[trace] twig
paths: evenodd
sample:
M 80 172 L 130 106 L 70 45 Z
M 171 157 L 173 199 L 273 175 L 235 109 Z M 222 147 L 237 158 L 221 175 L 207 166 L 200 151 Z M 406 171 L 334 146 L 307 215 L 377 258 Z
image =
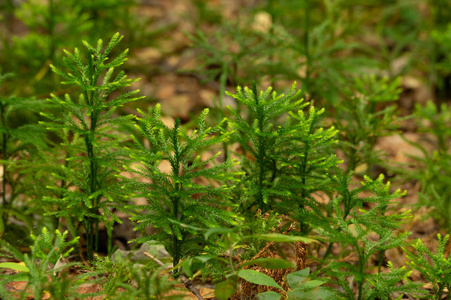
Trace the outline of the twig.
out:
M 165 265 L 165 264 L 151 254 L 147 252 L 143 252 L 144 255 L 151 259 L 155 262 L 162 267 L 166 266 Z
M 179 277 L 179 278 L 185 287 L 190 291 L 200 300 L 205 300 L 200 293 L 198 289 L 194 286 L 192 281 L 183 275 Z M 143 254 L 147 257 L 151 259 L 159 265 L 163 267 L 165 264 L 151 254 L 147 252 L 143 252 Z
M 197 288 L 197 287 L 194 286 L 192 281 L 186 277 L 182 275 L 179 277 L 182 282 L 186 288 L 192 292 L 199 300 L 205 300 L 202 296 Z

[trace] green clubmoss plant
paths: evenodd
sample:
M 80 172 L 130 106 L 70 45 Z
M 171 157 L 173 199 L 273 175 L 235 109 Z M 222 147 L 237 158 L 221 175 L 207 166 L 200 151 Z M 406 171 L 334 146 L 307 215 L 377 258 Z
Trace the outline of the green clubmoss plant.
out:
M 248 26 L 244 26 L 239 22 L 234 23 L 223 23 L 220 30 L 216 31 L 213 37 L 199 30 L 194 35 L 188 35 L 191 40 L 196 51 L 196 56 L 201 58 L 202 64 L 198 65 L 195 70 L 186 70 L 183 72 L 193 72 L 198 75 L 203 83 L 210 83 L 215 81 L 219 82 L 218 95 L 214 102 L 213 116 L 220 121 L 226 116 L 224 101 L 225 92 L 228 84 L 239 85 L 247 79 L 253 78 L 257 78 L 259 68 L 257 60 L 267 49 L 266 44 L 253 30 L 248 30 Z M 228 144 L 223 144 L 224 157 L 229 157 Z M 237 102 L 237 111 L 241 111 L 241 103 Z M 225 122 L 223 127 L 227 128 L 227 122 Z M 234 43 L 229 43 L 230 39 Z
M 121 165 L 120 141 L 124 139 L 118 134 L 110 133 L 119 124 L 126 123 L 134 117 L 130 116 L 115 117 L 114 113 L 117 108 L 127 103 L 142 98 L 137 96 L 138 90 L 120 93 L 120 89 L 128 86 L 136 80 L 128 79 L 123 71 L 113 76 L 115 69 L 125 62 L 128 50 L 123 51 L 120 55 L 109 60 L 108 56 L 112 50 L 122 38 L 117 32 L 104 49 L 102 40 L 98 41 L 96 47 L 84 42 L 87 52 L 86 59 L 76 47 L 73 54 L 67 51 L 64 60 L 66 67 L 71 71 L 65 72 L 52 66 L 54 72 L 64 78 L 63 84 L 68 84 L 76 87 L 80 93 L 75 100 L 67 94 L 62 98 L 54 95 L 48 100 L 59 109 L 55 112 L 42 115 L 51 120 L 42 123 L 48 130 L 57 131 L 66 131 L 80 137 L 77 143 L 71 145 L 76 149 L 76 155 L 65 159 L 71 163 L 70 168 L 65 168 L 64 177 L 59 178 L 67 183 L 68 187 L 48 186 L 62 196 L 58 198 L 47 197 L 46 200 L 57 205 L 59 209 L 53 215 L 69 218 L 69 222 L 77 222 L 76 228 L 78 235 L 83 233 L 78 230 L 85 229 L 88 259 L 92 260 L 94 251 L 98 249 L 98 238 L 99 222 L 104 223 L 108 231 L 109 251 L 111 243 L 111 233 L 113 224 L 120 221 L 112 212 L 112 208 L 121 209 L 123 200 L 120 196 L 116 174 Z
M 214 35 L 209 35 L 199 30 L 193 35 L 188 35 L 197 51 L 196 55 L 202 58 L 202 63 L 194 70 L 189 71 L 197 73 L 203 82 L 219 81 L 220 89 L 224 91 L 228 82 L 235 86 L 253 78 L 257 78 L 258 72 L 259 59 L 263 53 L 267 52 L 266 44 L 251 28 L 250 24 L 243 25 L 240 21 L 232 23 L 224 23 L 219 30 L 215 31 Z M 221 107 L 222 101 L 223 95 L 219 93 L 219 107 Z M 250 19 L 245 21 L 250 23 Z
M 15 10 L 15 17 L 23 23 L 27 29 L 24 34 L 18 35 L 10 34 L 11 45 L 6 54 L 4 65 L 20 72 L 20 77 L 16 84 L 16 91 L 22 95 L 39 94 L 47 95 L 54 90 L 58 83 L 58 78 L 50 71 L 49 64 L 59 65 L 62 61 L 62 51 L 63 45 L 66 47 L 73 47 L 77 45 L 84 35 L 93 29 L 93 22 L 89 19 L 87 14 L 82 12 L 82 9 L 77 1 L 70 0 L 66 1 L 56 0 L 51 0 L 44 2 L 29 0 L 20 3 Z
M 286 209 L 296 207 L 303 209 L 303 199 L 313 192 L 326 187 L 328 169 L 335 164 L 334 155 L 331 151 L 335 142 L 334 137 L 337 132 L 333 127 L 326 130 L 318 127 L 318 120 L 323 110 L 318 111 L 311 105 L 307 114 L 303 110 L 310 103 L 305 103 L 300 97 L 300 91 L 296 91 L 294 83 L 289 93 L 279 95 L 270 88 L 263 92 L 258 93 L 255 84 L 253 90 L 237 88 L 237 94 L 228 94 L 233 97 L 247 109 L 247 116 L 243 118 L 237 110 L 229 107 L 232 117 L 230 124 L 234 131 L 233 138 L 240 145 L 242 153 L 242 169 L 246 176 L 241 182 L 242 193 L 241 198 L 242 210 L 252 207 L 260 209 L 264 212 L 274 209 L 281 213 L 291 213 Z
M 422 43 L 421 47 L 429 53 L 428 67 L 429 75 L 429 82 L 435 91 L 436 97 L 439 101 L 446 101 L 450 94 L 450 85 L 449 81 L 451 76 L 451 70 L 450 66 L 451 58 L 450 54 L 451 46 L 451 25 L 448 18 L 451 16 L 451 6 L 448 2 L 441 0 L 441 1 L 430 2 L 431 18 L 423 24 L 429 34 L 426 43 Z
M 434 137 L 437 143 L 436 148 L 440 153 L 446 153 L 450 149 L 451 145 L 450 141 L 451 133 L 451 107 L 445 103 L 438 105 L 432 101 L 428 101 L 425 105 L 416 104 L 414 113 L 417 123 L 419 127 L 419 132 L 424 133 L 431 133 Z
M 223 142 L 230 137 L 230 133 L 221 132 L 222 122 L 213 127 L 206 127 L 206 120 L 208 113 L 208 109 L 204 110 L 199 117 L 198 127 L 190 132 L 184 133 L 180 120 L 176 119 L 173 129 L 166 126 L 161 119 L 160 105 L 157 105 L 152 113 L 139 112 L 144 116 L 139 121 L 138 130 L 148 143 L 140 143 L 137 138 L 133 137 L 135 141 L 135 149 L 130 151 L 130 156 L 136 167 L 127 167 L 127 169 L 141 176 L 145 181 L 135 180 L 128 181 L 127 190 L 132 191 L 132 197 L 143 197 L 149 203 L 130 208 L 138 211 L 131 219 L 139 223 L 134 229 L 139 230 L 152 226 L 159 231 L 154 235 L 144 236 L 136 241 L 142 242 L 153 240 L 164 245 L 173 258 L 174 267 L 178 265 L 181 260 L 198 253 L 203 249 L 204 240 L 196 228 L 205 228 L 231 226 L 237 223 L 237 215 L 225 208 L 231 206 L 230 191 L 238 174 L 232 167 L 236 164 L 232 161 L 218 162 L 219 152 L 207 158 L 202 158 L 202 152 Z M 167 162 L 170 166 L 170 171 L 165 172 L 159 167 L 162 162 Z
M 10 28 L 3 33 L 6 46 L 0 57 L 0 64 L 9 70 L 13 70 L 20 74 L 15 85 L 17 94 L 23 95 L 38 94 L 48 95 L 58 84 L 57 76 L 51 76 L 49 64 L 61 65 L 63 56 L 62 51 L 63 47 L 73 48 L 77 46 L 81 39 L 85 39 L 89 42 L 96 42 L 92 37 L 103 36 L 112 36 L 119 28 L 126 34 L 130 48 L 143 40 L 148 40 L 151 34 L 155 35 L 155 32 L 149 32 L 143 17 L 137 14 L 131 15 L 133 10 L 137 5 L 137 1 L 110 0 L 106 1 L 50 0 L 45 2 L 33 0 L 28 0 L 23 2 L 9 4 L 14 7 L 15 18 L 8 18 Z M 17 23 L 26 28 L 21 34 L 17 34 Z
M 322 205 L 314 201 L 306 206 L 310 209 L 304 211 L 304 218 L 319 235 L 328 238 L 330 242 L 322 261 L 317 271 L 321 273 L 325 271 L 342 289 L 335 291 L 338 296 L 350 299 L 355 297 L 353 286 L 356 285 L 358 299 L 374 299 L 378 298 L 388 299 L 394 293 L 401 292 L 408 292 L 415 293 L 419 292 L 417 284 L 408 282 L 409 270 L 404 268 L 394 270 L 389 263 L 389 273 L 382 268 L 387 266 L 384 260 L 386 250 L 401 246 L 409 233 L 396 234 L 402 221 L 409 216 L 409 211 L 398 214 L 390 213 L 395 204 L 394 200 L 405 194 L 399 190 L 390 192 L 390 183 L 384 183 L 382 175 L 374 181 L 366 176 L 360 187 L 351 188 L 351 174 L 346 175 L 335 166 L 335 175 L 331 175 L 331 183 L 338 194 L 326 204 Z M 337 258 L 327 260 L 334 243 L 339 243 L 341 251 Z M 373 273 L 368 273 L 368 267 L 372 258 L 378 262 L 377 271 Z M 342 259 L 351 254 L 355 256 L 356 263 L 352 263 Z M 353 277 L 351 285 L 348 280 Z M 407 283 L 400 283 L 407 280 Z
M 416 159 L 419 164 L 419 171 L 414 172 L 408 171 L 407 177 L 418 181 L 420 184 L 419 200 L 416 207 L 429 207 L 433 209 L 428 215 L 433 217 L 441 224 L 447 228 L 451 228 L 451 220 L 450 216 L 451 210 L 451 201 L 450 203 L 451 190 L 449 184 L 449 176 L 451 176 L 451 154 L 440 152 L 435 150 L 431 153 L 427 151 L 423 152 L 425 157 L 417 157 Z M 420 146 L 422 150 L 426 150 Z
M 419 127 L 418 131 L 425 134 L 423 139 L 418 142 L 406 141 L 421 151 L 421 155 L 413 157 L 416 161 L 417 168 L 412 171 L 404 168 L 396 170 L 405 176 L 406 179 L 419 181 L 420 185 L 419 200 L 417 204 L 418 207 L 432 207 L 433 209 L 429 215 L 433 217 L 447 228 L 451 228 L 451 221 L 450 217 L 451 209 L 451 201 L 450 203 L 451 191 L 448 178 L 451 174 L 451 155 L 450 151 L 451 125 L 451 108 L 448 104 L 443 104 L 439 106 L 430 101 L 423 105 L 416 105 L 414 115 Z M 424 143 L 432 145 L 432 151 L 426 147 Z
M 91 275 L 96 275 L 96 283 L 102 286 L 102 290 L 97 295 L 109 299 L 128 299 L 132 300 L 137 299 L 183 299 L 182 294 L 172 294 L 168 293 L 177 289 L 176 284 L 177 282 L 169 279 L 169 270 L 157 267 L 153 261 L 147 261 L 140 263 L 134 262 L 119 255 L 113 257 L 102 257 L 96 256 L 93 262 Z
M 29 186 L 35 186 L 33 178 L 29 178 L 26 174 L 30 170 L 34 169 L 32 160 L 38 156 L 47 148 L 44 137 L 46 133 L 36 124 L 34 124 L 30 121 L 23 122 L 21 113 L 26 110 L 28 114 L 24 114 L 33 120 L 33 112 L 38 113 L 43 107 L 42 102 L 32 98 L 23 98 L 15 96 L 8 96 L 0 94 L 0 142 L 1 152 L 0 167 L 2 171 L 0 219 L 0 237 L 4 234 L 8 224 L 8 218 L 13 217 L 20 220 L 26 224 L 30 231 L 33 225 L 24 208 L 29 204 L 34 189 Z M 12 77 L 12 73 L 0 74 L 0 93 L 3 92 L 2 85 L 6 79 Z M 13 231 L 11 227 L 9 231 Z
M 393 135 L 399 127 L 400 123 L 396 106 L 391 103 L 398 99 L 401 92 L 400 86 L 401 82 L 400 76 L 394 80 L 387 78 L 378 78 L 374 75 L 355 78 L 354 82 L 346 92 L 349 98 L 341 101 L 336 105 L 335 109 L 340 118 L 335 120 L 334 124 L 341 133 L 339 147 L 345 154 L 347 161 L 347 165 L 346 172 L 354 171 L 359 167 L 364 167 L 364 173 L 371 176 L 371 167 L 378 163 L 381 164 L 381 156 L 383 155 L 374 149 L 378 138 L 384 136 Z
M 363 55 L 362 44 L 351 38 L 356 32 L 355 23 L 349 21 L 348 16 L 342 12 L 346 10 L 344 3 L 331 1 L 321 2 L 302 1 L 294 2 L 285 1 L 281 2 L 269 1 L 268 7 L 270 14 L 280 16 L 275 18 L 270 38 L 273 51 L 270 59 L 266 59 L 264 74 L 269 74 L 274 78 L 299 81 L 304 96 L 308 99 L 314 99 L 329 109 L 329 105 L 334 105 L 338 102 L 342 93 L 342 86 L 346 84 L 347 74 L 360 72 L 362 66 L 370 67 L 375 64 Z M 341 55 L 346 52 L 353 55 Z M 266 50 L 266 54 L 272 50 Z
M 408 264 L 412 267 L 418 270 L 427 281 L 432 284 L 433 291 L 433 295 L 431 295 L 431 299 L 444 299 L 444 295 L 446 295 L 446 299 L 451 299 L 451 260 L 449 256 L 445 258 L 445 253 L 450 235 L 443 237 L 439 234 L 437 235 L 438 241 L 438 246 L 436 249 L 435 253 L 428 249 L 420 239 L 416 240 L 413 246 L 414 250 L 407 249 L 407 247 L 404 249 L 407 254 Z
M 129 273 L 133 279 L 129 281 L 131 282 L 119 284 L 119 288 L 124 289 L 117 292 L 115 296 L 110 299 L 119 300 L 123 299 L 136 300 L 143 299 L 147 300 L 160 299 L 179 300 L 186 299 L 186 291 L 182 289 L 177 293 L 173 292 L 177 290 L 176 282 L 171 280 L 169 275 L 160 269 L 156 270 L 150 270 L 145 267 L 139 267 L 132 265 L 129 269 Z M 126 290 L 125 294 L 123 290 Z
M 282 161 L 280 173 L 280 186 L 290 191 L 290 196 L 285 198 L 281 206 L 296 207 L 303 209 L 303 201 L 314 193 L 319 191 L 326 192 L 331 192 L 329 178 L 330 171 L 338 162 L 333 151 L 336 147 L 337 141 L 335 137 L 339 131 L 332 126 L 326 129 L 319 126 L 320 122 L 320 118 L 324 111 L 323 109 L 317 111 L 312 104 L 306 113 L 302 110 L 298 110 L 296 115 L 293 111 L 289 113 L 291 118 L 283 126 L 290 124 L 295 128 L 290 134 L 291 141 L 281 149 L 281 153 L 285 153 L 281 160 Z
M 364 287 L 363 293 L 364 299 L 403 299 L 406 295 L 414 298 L 420 299 L 425 297 L 425 293 L 420 287 L 422 283 L 412 282 L 410 278 L 412 273 L 410 269 L 405 266 L 396 269 L 391 262 L 387 262 L 387 272 L 379 272 L 370 278 L 366 278 L 367 283 Z
M 283 126 L 274 125 L 283 115 L 296 109 L 301 109 L 307 105 L 300 97 L 299 91 L 295 92 L 295 84 L 287 95 L 279 95 L 270 88 L 263 92 L 258 93 L 255 82 L 252 89 L 238 87 L 236 94 L 227 93 L 248 109 L 248 117 L 246 121 L 235 108 L 228 107 L 232 115 L 230 124 L 234 132 L 234 141 L 238 142 L 241 148 L 243 158 L 250 156 L 250 159 L 242 159 L 242 169 L 246 175 L 241 182 L 244 193 L 240 198 L 242 210 L 254 207 L 265 212 L 275 207 L 275 197 L 287 196 L 287 191 L 277 185 L 281 158 L 285 155 L 284 145 L 290 144 L 292 134 L 298 129 L 287 121 Z
M 75 265 L 74 263 L 65 264 L 60 262 L 65 258 L 74 250 L 74 246 L 78 243 L 78 238 L 67 241 L 68 232 L 61 233 L 57 229 L 53 235 L 44 227 L 39 236 L 32 236 L 34 242 L 31 248 L 31 254 L 23 254 L 13 246 L 0 239 L 0 245 L 1 249 L 12 255 L 17 260 L 23 264 L 13 263 L 6 263 L 5 267 L 14 269 L 20 272 L 13 275 L 4 274 L 0 275 L 0 279 L 2 283 L 0 286 L 0 295 L 5 299 L 17 299 L 17 294 L 13 294 L 5 289 L 4 284 L 16 281 L 26 281 L 26 286 L 19 294 L 20 299 L 25 299 L 31 294 L 37 299 L 44 299 L 46 292 L 53 299 L 72 298 L 79 294 L 76 290 L 79 286 L 88 276 L 86 273 L 81 276 L 74 276 L 69 279 L 67 275 L 68 268 Z

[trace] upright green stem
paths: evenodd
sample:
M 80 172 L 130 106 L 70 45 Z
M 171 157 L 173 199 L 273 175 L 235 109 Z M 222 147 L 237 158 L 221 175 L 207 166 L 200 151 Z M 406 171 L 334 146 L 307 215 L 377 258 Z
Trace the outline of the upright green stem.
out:
M 378 273 L 381 273 L 381 269 L 383 261 L 383 259 L 385 252 L 384 250 L 380 250 L 379 252 L 378 263 Z
M 350 199 L 349 191 L 346 191 L 346 195 L 343 197 L 344 207 L 344 211 L 343 220 L 345 220 L 349 214 L 352 208 L 351 202 Z M 326 251 L 322 259 L 324 261 L 331 252 L 334 242 L 330 242 Z M 341 231 L 341 228 L 339 227 L 338 226 L 335 230 L 339 232 Z M 318 264 L 318 269 L 322 266 L 322 262 L 320 262 L 319 266 Z
M 58 229 L 59 227 L 60 220 L 59 217 L 54 217 L 53 222 L 54 226 L 54 230 Z M 66 180 L 64 179 L 62 179 L 60 183 L 60 186 L 61 190 L 65 189 L 66 187 Z M 69 164 L 67 158 L 69 157 L 66 152 L 66 159 L 64 159 L 65 163 L 64 162 L 64 167 L 67 168 Z M 62 199 L 64 197 L 64 193 L 61 191 L 59 194 L 58 198 Z M 75 232 L 73 231 L 71 231 L 73 235 L 73 236 L 77 236 L 79 234 L 75 235 L 73 233 Z M 67 223 L 70 224 L 70 222 Z
M 354 148 L 351 149 L 350 157 L 348 161 L 348 165 L 346 169 L 346 173 L 348 174 L 356 169 L 357 163 L 357 150 Z
M 176 234 L 175 235 L 174 229 L 172 229 L 173 233 L 173 246 L 174 250 L 173 265 L 175 266 L 179 263 L 180 259 L 180 250 L 179 241 Z M 174 219 L 178 219 L 179 207 L 180 198 L 177 196 L 178 197 L 173 197 L 172 201 L 173 205 L 173 217 Z M 176 192 L 180 191 L 181 190 L 180 185 L 181 184 L 177 183 L 176 182 L 175 187 Z M 178 271 L 175 271 L 175 276 L 178 276 Z
M 9 53 L 10 47 L 11 37 L 13 36 L 14 26 L 16 22 L 12 21 L 14 20 L 14 15 L 15 5 L 13 0 L 7 0 L 6 2 L 5 17 L 5 21 L 4 21 L 6 32 L 2 40 L 4 48 L 5 54 Z
M 94 242 L 93 226 L 92 225 L 91 217 L 88 217 L 84 220 L 83 225 L 84 226 L 86 233 L 86 237 L 87 253 L 87 257 L 89 261 L 92 261 L 94 256 L 93 254 L 94 250 L 93 246 Z
M 171 162 L 174 177 L 180 177 L 180 154 L 181 156 L 178 140 L 178 130 L 180 125 L 180 121 L 181 120 L 177 119 L 172 133 L 172 141 L 174 152 L 173 160 Z M 183 188 L 181 184 L 175 181 L 174 186 L 174 190 L 177 195 L 172 197 L 173 211 L 173 218 L 177 220 L 179 219 L 179 212 L 180 196 L 178 196 L 179 193 Z M 180 259 L 180 248 L 179 241 L 175 232 L 172 228 L 173 238 L 173 247 L 174 251 L 173 264 L 175 266 L 179 263 Z M 176 270 L 174 274 L 177 278 L 179 272 Z
M 302 183 L 301 194 L 301 200 L 302 202 L 305 196 L 305 189 L 304 187 L 306 183 L 306 173 L 307 169 L 308 153 L 310 149 L 309 145 L 306 144 L 304 152 L 303 157 L 301 168 L 301 178 Z M 302 209 L 304 206 L 301 201 L 300 206 Z M 309 135 L 310 133 L 312 131 L 309 131 Z
M 261 110 L 263 109 L 259 104 L 257 89 L 255 81 L 253 84 L 253 91 L 257 108 L 257 116 L 259 131 L 260 131 L 258 139 L 258 155 L 257 159 L 259 168 L 258 187 L 257 200 L 259 207 L 265 213 L 267 208 L 264 202 L 263 192 L 264 184 L 265 162 L 266 156 L 265 141 L 263 136 L 264 128 L 264 112 Z
M 220 121 L 221 121 L 225 118 L 223 103 L 223 99 L 226 87 L 228 72 L 228 62 L 225 61 L 222 66 L 222 69 L 220 79 L 220 88 L 218 100 L 219 104 L 218 110 L 220 114 Z M 223 144 L 224 157 L 224 161 L 228 160 L 228 146 L 226 141 L 225 141 L 221 144 Z M 223 127 L 226 131 L 228 125 L 226 120 L 226 123 L 225 121 Z
M 384 256 L 385 254 L 385 250 L 381 250 L 379 251 L 378 264 L 378 273 L 381 273 L 381 269 L 383 261 Z M 384 212 L 387 208 L 387 206 L 384 206 Z M 382 213 L 382 216 L 384 216 L 384 213 Z
M 364 269 L 363 271 L 364 265 L 364 255 L 360 249 L 359 245 L 356 242 L 355 247 L 356 245 L 356 250 L 358 254 L 359 258 L 359 272 L 360 274 L 364 274 Z M 358 296 L 358 300 L 361 300 L 363 297 L 363 285 L 364 281 L 363 277 L 359 279 L 358 284 L 358 288 L 359 292 Z
M 63 118 L 49 122 L 53 130 L 67 130 L 71 133 L 79 134 L 83 141 L 84 158 L 80 158 L 81 162 L 80 166 L 75 166 L 78 172 L 73 176 L 67 177 L 75 180 L 70 184 L 78 186 L 79 193 L 63 192 L 64 196 L 72 203 L 66 206 L 65 215 L 81 221 L 77 224 L 79 229 L 83 228 L 86 232 L 86 238 L 89 261 L 93 258 L 94 251 L 98 251 L 99 241 L 99 222 L 103 221 L 106 226 L 110 226 L 107 230 L 108 236 L 112 232 L 111 227 L 114 223 L 114 217 L 108 209 L 103 204 L 105 193 L 101 193 L 104 187 L 110 184 L 109 176 L 118 162 L 110 160 L 104 166 L 101 162 L 105 152 L 114 152 L 115 145 L 112 149 L 105 149 L 97 144 L 109 143 L 98 133 L 97 126 L 115 126 L 114 122 L 101 114 L 104 109 L 114 109 L 118 106 L 113 103 L 109 106 L 104 104 L 111 93 L 135 80 L 128 79 L 120 73 L 115 79 L 111 78 L 114 68 L 122 64 L 125 60 L 126 51 L 116 58 L 105 63 L 112 48 L 119 43 L 122 38 L 117 32 L 111 39 L 106 49 L 102 52 L 102 40 L 98 41 L 96 48 L 84 42 L 87 49 L 86 64 L 79 51 L 75 50 L 73 54 L 66 53 L 65 63 L 71 70 L 68 76 L 62 75 L 62 71 L 52 65 L 52 69 L 56 74 L 71 78 L 70 83 L 78 87 L 81 91 L 78 102 L 61 100 L 56 95 L 50 100 L 60 107 L 65 116 L 70 116 L 79 119 L 78 124 L 74 124 L 72 120 Z M 122 95 L 121 101 L 133 101 L 140 98 L 131 96 L 136 92 L 132 92 Z M 70 209 L 75 203 L 82 206 L 82 210 L 72 211 Z M 55 10 L 57 1 L 50 1 L 50 10 Z M 118 139 L 110 135 L 109 142 L 114 144 Z M 79 175 L 83 175 L 83 183 L 78 182 Z M 50 16 L 55 16 L 54 12 L 50 12 Z M 78 159 L 77 155 L 69 157 Z M 63 189 L 66 184 L 61 182 Z M 111 236 L 107 238 L 111 242 Z M 114 84 L 111 80 L 115 80 Z
M 90 113 L 91 117 L 90 122 L 89 134 L 85 135 L 84 139 L 86 147 L 90 165 L 90 179 L 89 177 L 90 187 L 89 194 L 91 195 L 95 193 L 98 189 L 97 184 L 97 165 L 95 153 L 93 144 L 91 139 L 93 138 L 96 130 L 98 113 L 95 109 L 92 109 Z M 93 250 L 98 251 L 98 218 L 87 217 L 85 224 L 85 228 L 87 237 L 88 255 L 88 260 L 93 260 Z M 93 200 L 92 205 L 94 209 L 93 213 L 96 214 L 98 213 L 97 208 L 99 200 L 101 200 L 97 197 Z M 93 104 L 95 95 L 91 93 L 89 100 Z
M 304 199 L 305 195 L 305 189 L 304 187 L 306 183 L 307 174 L 307 169 L 308 155 L 310 151 L 310 142 L 306 142 L 308 143 L 305 143 L 305 146 L 303 154 L 303 158 L 302 162 L 301 171 L 302 184 L 303 186 L 301 190 L 301 199 Z M 316 118 L 314 118 L 311 123 L 309 128 L 308 135 L 309 136 L 312 134 L 316 120 Z M 302 204 L 301 202 L 301 206 L 303 206 Z
M 307 142 L 304 149 L 302 162 L 301 169 L 301 180 L 302 184 L 301 193 L 301 197 L 300 199 L 301 201 L 299 205 L 301 211 L 304 207 L 303 201 L 306 196 L 306 192 L 305 188 L 307 176 L 307 169 L 308 155 L 310 151 L 310 144 L 311 143 Z M 305 223 L 300 220 L 300 228 L 301 232 L 305 233 L 308 227 Z M 314 126 L 315 120 L 312 120 L 312 122 L 309 129 L 308 136 L 312 134 Z
M 94 150 L 94 147 L 90 138 L 89 137 L 85 137 L 88 155 L 90 162 L 90 193 L 93 193 L 97 191 L 97 167 L 96 158 Z M 96 124 L 97 122 L 95 113 L 94 112 L 91 121 L 91 126 L 90 131 L 92 139 L 93 137 L 95 132 Z M 94 205 L 98 203 L 93 203 Z

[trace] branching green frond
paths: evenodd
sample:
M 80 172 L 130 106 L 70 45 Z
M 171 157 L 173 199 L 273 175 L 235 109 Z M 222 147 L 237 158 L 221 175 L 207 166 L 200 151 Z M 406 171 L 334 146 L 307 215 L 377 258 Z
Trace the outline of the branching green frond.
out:
M 100 39 L 95 48 L 84 41 L 87 52 L 85 56 L 77 47 L 73 52 L 65 51 L 65 57 L 64 61 L 70 72 L 65 72 L 58 68 L 52 66 L 52 70 L 66 80 L 64 83 L 74 85 L 78 88 L 79 97 L 72 97 L 66 94 L 62 99 L 54 95 L 49 100 L 55 108 L 53 113 L 43 114 L 50 120 L 41 124 L 58 134 L 62 131 L 70 132 L 80 137 L 80 143 L 65 143 L 66 149 L 66 155 L 65 160 L 72 168 L 60 169 L 61 179 L 68 185 L 74 187 L 71 191 L 55 187 L 51 189 L 58 195 L 53 202 L 58 204 L 59 208 L 58 215 L 77 220 L 87 233 L 88 257 L 92 259 L 95 241 L 99 237 L 95 236 L 99 221 L 110 227 L 120 219 L 110 212 L 112 207 L 121 208 L 118 204 L 125 198 L 117 194 L 113 195 L 112 191 L 121 192 L 117 175 L 123 163 L 123 151 L 119 151 L 119 143 L 125 139 L 116 133 L 111 133 L 117 126 L 129 122 L 134 116 L 115 116 L 116 108 L 125 104 L 143 98 L 136 95 L 139 91 L 130 91 L 111 97 L 112 92 L 127 87 L 136 80 L 127 79 L 126 75 L 122 72 L 114 75 L 117 68 L 126 60 L 127 50 L 105 64 L 112 49 L 119 43 L 122 38 L 119 34 L 115 34 L 106 47 L 102 49 L 103 43 Z M 51 201 L 48 196 L 45 201 Z M 107 230 L 110 235 L 112 230 Z
M 232 161 L 221 162 L 217 163 L 219 152 L 203 161 L 200 156 L 201 152 L 227 139 L 228 134 L 220 133 L 221 123 L 212 127 L 207 127 L 206 122 L 208 110 L 203 111 L 198 122 L 198 128 L 193 130 L 190 134 L 185 134 L 179 119 L 176 120 L 173 129 L 169 128 L 161 121 L 161 108 L 158 104 L 153 111 L 146 113 L 138 111 L 144 117 L 138 118 L 137 130 L 150 144 L 150 148 L 145 147 L 141 142 L 142 138 L 133 137 L 134 142 L 137 146 L 135 151 L 129 150 L 130 158 L 141 166 L 127 169 L 146 178 L 151 183 L 141 183 L 137 180 L 124 179 L 127 185 L 126 189 L 132 191 L 132 195 L 139 195 L 147 199 L 148 205 L 137 209 L 138 213 L 131 218 L 139 223 L 134 229 L 141 230 L 151 225 L 161 231 L 157 236 L 173 256 L 175 265 L 192 251 L 184 248 L 191 248 L 195 239 L 203 240 L 196 228 L 207 228 L 219 226 L 230 226 L 236 223 L 236 214 L 224 211 L 224 207 L 230 205 L 229 198 L 231 187 L 223 184 L 228 181 L 235 181 L 238 174 L 231 170 L 236 163 Z M 169 162 L 172 170 L 168 173 L 163 173 L 158 166 L 163 161 Z M 206 184 L 200 184 L 195 181 L 201 178 L 213 181 L 216 185 Z M 196 247 L 203 247 L 199 243 Z

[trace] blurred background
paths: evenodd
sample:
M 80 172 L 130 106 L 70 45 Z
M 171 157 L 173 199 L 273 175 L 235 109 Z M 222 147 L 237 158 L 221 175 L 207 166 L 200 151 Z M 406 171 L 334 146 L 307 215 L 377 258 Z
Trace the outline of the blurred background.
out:
M 117 31 L 126 36 L 120 46 L 130 49 L 129 60 L 125 66 L 129 76 L 142 78 L 136 85 L 147 98 L 137 106 L 145 106 L 152 102 L 161 102 L 165 113 L 186 121 L 203 107 L 230 104 L 231 100 L 222 96 L 225 89 L 234 89 L 236 85 L 250 85 L 254 80 L 263 87 L 271 85 L 283 89 L 296 80 L 306 96 L 315 100 L 316 104 L 332 108 L 355 92 L 356 79 L 371 74 L 377 77 L 387 77 L 391 81 L 400 76 L 402 93 L 398 103 L 404 114 L 408 114 L 417 102 L 425 103 L 429 98 L 441 103 L 451 98 L 451 2 L 446 0 L 239 0 L 54 0 L 1 0 L 0 5 L 0 65 L 3 73 L 14 72 L 16 77 L 3 85 L 1 95 L 14 95 L 25 97 L 47 98 L 51 92 L 59 94 L 67 91 L 55 74 L 50 71 L 49 65 L 62 66 L 63 49 L 83 48 L 81 41 L 95 42 L 100 38 L 107 40 Z M 368 82 L 362 88 L 376 88 Z

